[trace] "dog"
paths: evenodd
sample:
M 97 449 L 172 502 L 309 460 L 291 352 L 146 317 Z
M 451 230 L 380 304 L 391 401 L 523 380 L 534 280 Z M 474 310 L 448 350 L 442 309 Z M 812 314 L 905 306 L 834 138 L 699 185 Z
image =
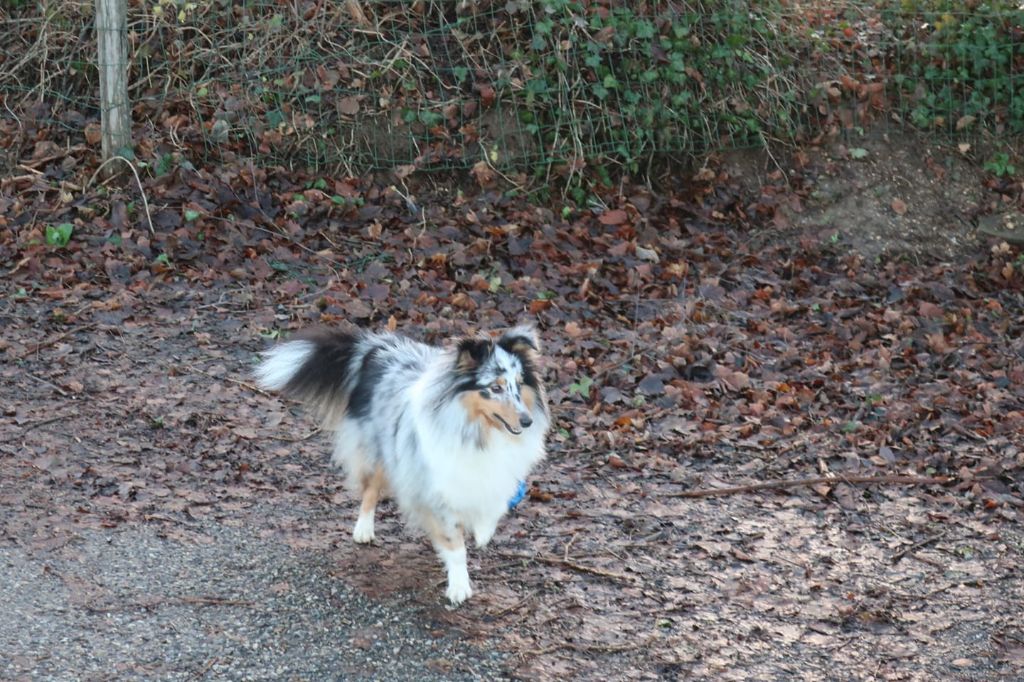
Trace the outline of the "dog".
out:
M 465 337 L 448 349 L 429 345 L 395 334 L 318 329 L 302 332 L 265 352 L 255 372 L 259 386 L 305 403 L 319 416 L 325 429 L 334 431 L 333 464 L 344 469 L 349 487 L 361 494 L 361 504 L 352 535 L 357 544 L 374 540 L 374 513 L 382 494 L 392 495 L 407 524 L 426 533 L 447 570 L 446 596 L 454 607 L 472 596 L 463 532 L 471 534 L 478 548 L 488 544 L 522 481 L 545 454 L 545 438 L 550 422 L 546 395 L 540 372 L 539 338 L 532 327 L 520 326 L 505 331 L 499 338 Z

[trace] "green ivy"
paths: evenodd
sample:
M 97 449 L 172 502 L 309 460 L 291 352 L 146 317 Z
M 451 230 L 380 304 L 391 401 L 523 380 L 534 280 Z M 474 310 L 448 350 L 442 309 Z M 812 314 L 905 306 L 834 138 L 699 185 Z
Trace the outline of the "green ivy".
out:
M 905 49 L 902 72 L 894 81 L 909 104 L 908 116 L 913 124 L 923 128 L 962 131 L 980 127 L 1016 134 L 1024 132 L 1024 92 L 1017 75 L 1024 62 L 1024 11 L 1016 0 L 1000 0 L 968 6 L 952 0 L 903 0 L 897 7 L 882 14 L 900 38 Z
M 758 52 L 778 40 L 767 12 L 778 7 L 774 2 L 760 3 L 756 12 L 746 3 L 713 2 L 688 11 L 666 8 L 656 12 L 622 3 L 610 8 L 571 0 L 542 0 L 533 27 L 532 53 L 518 56 L 526 62 L 528 76 L 521 91 L 520 120 L 527 131 L 535 136 L 546 152 L 546 163 L 537 169 L 540 175 L 553 165 L 598 161 L 618 163 L 630 173 L 638 173 L 655 152 L 666 149 L 692 149 L 697 155 L 725 141 L 734 147 L 762 143 L 768 110 L 775 109 L 767 97 L 779 54 L 766 58 Z M 772 136 L 783 137 L 794 134 L 792 117 L 776 117 Z M 577 159 L 581 148 L 600 151 L 599 158 Z

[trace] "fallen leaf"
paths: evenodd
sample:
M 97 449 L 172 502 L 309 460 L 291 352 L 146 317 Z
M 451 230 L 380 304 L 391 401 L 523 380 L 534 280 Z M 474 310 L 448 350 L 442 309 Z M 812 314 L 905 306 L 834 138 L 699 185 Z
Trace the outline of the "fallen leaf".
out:
M 486 188 L 492 186 L 496 179 L 496 173 L 486 161 L 482 160 L 475 163 L 470 172 L 474 177 L 481 188 Z
M 640 392 L 649 395 L 660 395 L 664 393 L 665 389 L 664 383 L 659 375 L 653 374 L 649 374 L 638 383 L 637 390 Z
M 625 211 L 621 209 L 614 209 L 605 212 L 600 215 L 598 219 L 601 224 L 608 226 L 615 226 L 620 225 L 627 221 L 628 217 Z
M 351 116 L 359 113 L 360 109 L 359 99 L 354 96 L 347 96 L 338 100 L 337 106 L 340 113 Z
M 611 454 L 608 458 L 608 465 L 613 468 L 620 469 L 628 468 L 626 462 L 622 458 L 615 454 Z
M 658 263 L 660 259 L 657 252 L 653 249 L 651 249 L 637 245 L 635 248 L 635 252 L 637 257 L 642 260 L 653 263 Z

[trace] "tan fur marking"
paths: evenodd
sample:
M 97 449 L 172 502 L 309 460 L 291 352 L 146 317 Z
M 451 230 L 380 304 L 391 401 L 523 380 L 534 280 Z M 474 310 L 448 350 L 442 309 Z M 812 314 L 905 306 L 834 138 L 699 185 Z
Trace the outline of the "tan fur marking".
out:
M 476 362 L 469 351 L 463 351 L 458 355 L 457 362 L 457 367 L 460 371 L 467 372 L 475 368 L 477 363 Z
M 509 403 L 484 398 L 478 391 L 472 391 L 464 394 L 461 400 L 470 418 L 480 422 L 481 426 L 491 429 L 505 430 L 505 426 L 493 416 L 497 414 L 510 425 L 516 427 L 520 421 L 513 405 Z M 486 439 L 486 430 L 483 435 Z
M 535 352 L 531 344 L 525 340 L 517 337 L 510 347 L 514 353 L 519 353 L 530 354 Z
M 478 391 L 470 391 L 463 394 L 461 399 L 464 407 L 472 419 L 484 419 L 489 412 L 489 404 L 493 401 L 483 398 Z
M 384 472 L 382 468 L 378 467 L 371 476 L 367 477 L 363 483 L 363 490 L 360 511 L 361 514 L 372 514 L 380 498 L 382 491 L 386 484 L 386 480 Z
M 516 409 L 512 404 L 504 402 L 492 402 L 493 410 L 491 414 L 497 414 L 509 424 L 514 427 L 517 427 L 519 423 L 519 418 Z
M 449 551 L 454 551 L 460 549 L 464 549 L 465 545 L 464 538 L 461 530 L 457 527 L 453 534 L 449 535 L 442 527 L 440 523 L 434 515 L 424 509 L 420 516 L 424 528 L 435 547 Z
M 521 391 L 523 402 L 526 407 L 528 412 L 532 414 L 535 406 L 537 396 L 534 390 L 529 386 L 522 386 Z

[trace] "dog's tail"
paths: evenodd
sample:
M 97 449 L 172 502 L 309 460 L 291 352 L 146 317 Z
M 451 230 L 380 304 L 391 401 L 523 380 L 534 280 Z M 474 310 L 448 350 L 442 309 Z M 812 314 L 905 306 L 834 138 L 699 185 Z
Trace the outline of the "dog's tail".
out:
M 348 407 L 351 394 L 356 387 L 369 349 L 360 335 L 322 329 L 306 333 L 276 345 L 262 355 L 262 360 L 255 370 L 255 376 L 260 387 L 278 392 L 287 397 L 301 401 L 314 410 L 326 424 L 337 420 Z

